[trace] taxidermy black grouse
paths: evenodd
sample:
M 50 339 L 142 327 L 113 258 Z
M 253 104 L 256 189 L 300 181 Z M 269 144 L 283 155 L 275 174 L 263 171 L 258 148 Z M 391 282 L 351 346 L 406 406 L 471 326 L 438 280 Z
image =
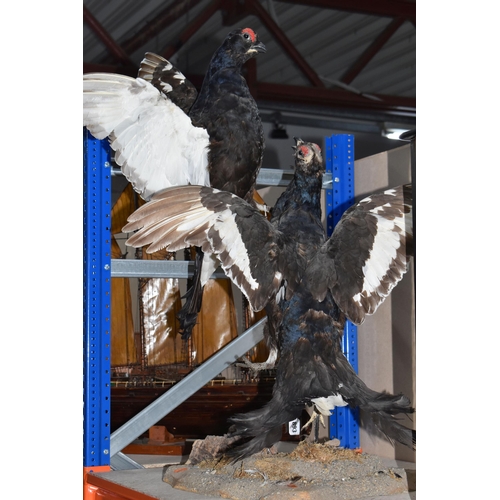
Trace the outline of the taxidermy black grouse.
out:
M 122 75 L 98 73 L 84 75 L 84 102 L 83 123 L 97 139 L 108 137 L 115 153 L 115 160 L 136 191 L 146 200 L 169 186 L 193 184 L 210 186 L 233 193 L 252 204 L 256 178 L 261 167 L 264 147 L 263 129 L 257 106 L 249 91 L 241 70 L 244 63 L 266 49 L 252 29 L 246 28 L 232 31 L 212 57 L 199 94 L 194 87 L 177 68 L 160 56 L 150 53 L 146 54 L 136 79 Z M 203 287 L 217 266 L 216 261 L 209 253 L 205 255 L 198 249 L 196 257 L 193 284 L 186 294 L 186 301 L 178 315 L 184 338 L 189 338 L 200 310 Z
M 277 347 L 276 381 L 271 401 L 261 409 L 232 417 L 231 435 L 240 436 L 245 442 L 228 452 L 237 460 L 271 446 L 280 439 L 283 424 L 301 416 L 304 405 L 312 405 L 317 415 L 328 414 L 336 406 L 349 405 L 370 413 L 376 425 L 387 437 L 411 447 L 415 446 L 415 432 L 402 425 L 395 416 L 414 412 L 407 396 L 374 392 L 358 377 L 342 352 L 341 338 L 346 317 L 358 325 L 369 314 L 373 314 L 406 272 L 409 257 L 407 250 L 412 244 L 411 221 L 411 187 L 402 186 L 369 196 L 347 210 L 328 240 L 321 219 L 322 156 L 318 146 L 298 139 L 295 148 L 295 173 L 293 179 L 274 207 L 270 222 L 250 205 L 232 194 L 207 187 L 189 186 L 169 189 L 155 197 L 129 217 L 123 232 L 139 231 L 126 241 L 129 246 L 149 245 L 148 253 L 164 247 L 173 250 L 196 244 L 216 254 L 225 272 L 244 293 L 255 310 L 266 308 L 271 326 L 269 343 Z

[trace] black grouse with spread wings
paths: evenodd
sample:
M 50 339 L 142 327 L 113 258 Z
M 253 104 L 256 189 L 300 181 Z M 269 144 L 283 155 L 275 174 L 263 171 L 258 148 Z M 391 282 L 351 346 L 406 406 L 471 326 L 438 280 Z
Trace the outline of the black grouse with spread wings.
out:
M 167 189 L 131 215 L 123 232 L 139 231 L 126 241 L 131 246 L 149 245 L 147 252 L 167 247 L 171 252 L 194 244 L 216 255 L 224 271 L 244 293 L 255 310 L 266 308 L 270 325 L 268 343 L 277 350 L 276 380 L 271 401 L 261 409 L 233 417 L 231 433 L 247 441 L 228 452 L 237 458 L 244 457 L 271 445 L 280 439 L 283 424 L 300 416 L 305 404 L 313 405 L 317 414 L 327 414 L 336 406 L 349 405 L 370 413 L 374 421 L 389 439 L 399 441 L 411 447 L 415 442 L 415 432 L 402 425 L 394 415 L 414 412 L 406 396 L 375 392 L 367 387 L 350 366 L 341 349 L 341 338 L 346 317 L 359 325 L 367 314 L 373 314 L 406 271 L 412 242 L 410 186 L 402 186 L 369 196 L 346 211 L 331 237 L 327 239 L 321 220 L 321 188 L 324 169 L 319 146 L 298 139 L 295 149 L 295 173 L 293 179 L 274 207 L 270 222 L 253 207 L 234 195 L 208 187 L 192 186 Z
M 147 201 L 155 194 L 171 186 L 192 184 L 210 186 L 234 193 L 252 204 L 256 178 L 261 167 L 264 147 L 263 129 L 257 106 L 242 75 L 243 64 L 260 52 L 265 52 L 265 47 L 252 29 L 247 28 L 231 31 L 212 57 L 199 94 L 194 87 L 177 68 L 160 56 L 147 52 L 136 79 L 122 75 L 99 73 L 85 74 L 83 78 L 83 123 L 97 139 L 108 138 L 115 153 L 115 160 L 140 196 Z M 189 337 L 200 309 L 203 286 L 215 270 L 216 265 L 210 254 L 197 253 L 194 284 L 187 294 L 187 299 L 179 315 L 184 338 Z

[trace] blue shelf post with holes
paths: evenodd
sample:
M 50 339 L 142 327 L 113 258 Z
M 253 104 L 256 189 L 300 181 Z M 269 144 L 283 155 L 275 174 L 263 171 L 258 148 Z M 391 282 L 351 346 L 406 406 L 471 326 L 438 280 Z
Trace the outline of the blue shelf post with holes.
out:
M 110 372 L 111 278 L 111 243 L 110 239 L 111 209 L 111 167 L 109 146 L 107 142 L 96 139 L 84 128 L 83 149 L 84 167 L 84 218 L 83 222 L 84 240 L 83 298 L 84 302 L 83 360 L 84 428 L 84 441 L 83 454 L 84 470 L 102 470 L 110 468 Z
M 354 136 L 349 134 L 337 134 L 325 138 L 326 154 L 326 172 L 332 174 L 332 189 L 326 189 L 327 236 L 331 235 L 335 226 L 340 219 L 344 211 L 354 203 Z M 336 438 L 340 440 L 340 446 L 353 449 L 359 448 L 359 410 L 346 407 L 336 407 L 329 419 L 329 433 L 330 439 Z M 343 351 L 354 370 L 358 373 L 357 326 L 346 320 L 342 342 Z

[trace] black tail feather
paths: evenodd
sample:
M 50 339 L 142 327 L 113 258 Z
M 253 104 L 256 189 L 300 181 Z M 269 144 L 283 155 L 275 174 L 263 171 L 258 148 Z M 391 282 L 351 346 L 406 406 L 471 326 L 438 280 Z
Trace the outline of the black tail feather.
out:
M 374 412 L 370 414 L 373 421 L 377 427 L 386 437 L 392 444 L 396 441 L 416 451 L 416 431 L 403 426 L 394 416 L 383 412 Z
M 241 460 L 272 446 L 281 439 L 282 433 L 282 425 L 279 425 L 250 439 L 243 444 L 240 444 L 230 449 L 225 451 L 225 455 L 232 458 L 232 463 Z
M 411 414 L 415 411 L 408 397 L 403 394 L 396 395 L 385 392 L 378 392 L 371 389 L 359 378 L 350 365 L 344 357 L 338 357 L 338 369 L 344 371 L 343 379 L 349 382 L 343 384 L 339 392 L 348 400 L 351 406 L 359 407 L 360 410 L 370 414 L 372 420 L 381 432 L 392 442 L 396 441 L 413 449 L 416 449 L 416 432 L 402 425 L 395 416 L 399 414 Z
M 299 405 L 291 406 L 283 401 L 282 397 L 280 392 L 275 390 L 273 394 L 273 398 L 264 406 L 260 409 L 243 414 L 238 414 L 230 418 L 229 421 L 232 425 L 229 431 L 229 437 L 239 436 L 243 439 L 229 449 L 225 451 L 225 455 L 233 458 L 233 461 L 240 460 L 271 446 L 279 441 L 282 435 L 282 428 L 283 424 L 299 417 L 302 411 L 303 406 Z
M 200 248 L 196 247 L 196 254 L 194 264 L 194 274 L 191 281 L 191 285 L 183 297 L 186 299 L 184 304 L 176 316 L 180 323 L 180 331 L 182 334 L 182 339 L 187 340 L 191 337 L 192 331 L 197 322 L 198 315 L 201 310 L 203 291 L 203 287 L 201 284 L 201 269 L 203 261 L 203 252 Z

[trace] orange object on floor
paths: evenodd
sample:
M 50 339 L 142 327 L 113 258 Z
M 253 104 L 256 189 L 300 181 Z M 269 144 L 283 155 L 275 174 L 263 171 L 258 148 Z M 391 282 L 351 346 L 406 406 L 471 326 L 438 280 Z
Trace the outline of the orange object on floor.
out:
M 83 500 L 96 500 L 103 497 L 97 497 L 98 490 L 95 486 L 88 482 L 89 477 L 89 473 L 94 472 L 107 472 L 111 470 L 110 466 L 98 466 L 94 467 L 84 467 L 83 472 Z
M 83 500 L 157 500 L 157 497 L 153 497 L 149 495 L 129 488 L 111 481 L 101 476 L 98 476 L 91 473 L 97 473 L 110 471 L 110 466 L 102 466 L 98 467 L 84 467 L 84 489 Z

